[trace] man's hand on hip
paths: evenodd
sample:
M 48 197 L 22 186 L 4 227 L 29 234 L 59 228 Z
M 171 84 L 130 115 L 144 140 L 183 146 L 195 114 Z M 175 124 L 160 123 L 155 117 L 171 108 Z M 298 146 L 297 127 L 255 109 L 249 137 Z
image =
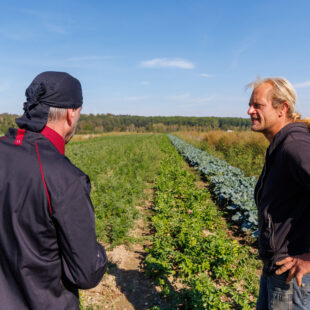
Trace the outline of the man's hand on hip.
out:
M 302 279 L 303 275 L 310 272 L 310 253 L 306 253 L 304 254 L 298 255 L 291 257 L 290 256 L 285 258 L 280 261 L 276 262 L 276 265 L 281 266 L 277 269 L 275 273 L 279 275 L 287 271 L 289 271 L 287 282 L 288 284 L 295 276 L 297 281 L 298 286 L 301 286 L 302 282 Z

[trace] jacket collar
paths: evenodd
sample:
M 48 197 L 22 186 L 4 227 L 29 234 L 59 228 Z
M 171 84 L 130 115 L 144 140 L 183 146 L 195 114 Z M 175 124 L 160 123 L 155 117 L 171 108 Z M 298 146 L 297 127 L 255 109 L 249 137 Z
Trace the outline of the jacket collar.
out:
M 302 122 L 292 122 L 282 128 L 274 137 L 269 146 L 267 150 L 267 154 L 270 155 L 277 147 L 279 145 L 283 142 L 288 135 L 294 132 L 310 133 L 309 132 L 308 125 Z
M 65 153 L 65 142 L 62 136 L 61 136 L 55 131 L 49 127 L 47 126 L 45 126 L 43 130 L 42 129 L 41 134 L 45 137 L 56 147 L 60 154 L 64 155 Z

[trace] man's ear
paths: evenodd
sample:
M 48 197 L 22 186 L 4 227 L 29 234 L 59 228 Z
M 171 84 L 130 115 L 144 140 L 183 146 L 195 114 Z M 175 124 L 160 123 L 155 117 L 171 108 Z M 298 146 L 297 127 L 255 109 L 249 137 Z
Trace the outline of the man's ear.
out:
M 73 116 L 74 110 L 72 109 L 67 109 L 67 119 L 66 119 L 69 126 L 71 126 L 73 121 Z
M 279 111 L 279 116 L 286 116 L 289 109 L 289 106 L 287 102 L 282 102 L 284 103 L 281 103 Z

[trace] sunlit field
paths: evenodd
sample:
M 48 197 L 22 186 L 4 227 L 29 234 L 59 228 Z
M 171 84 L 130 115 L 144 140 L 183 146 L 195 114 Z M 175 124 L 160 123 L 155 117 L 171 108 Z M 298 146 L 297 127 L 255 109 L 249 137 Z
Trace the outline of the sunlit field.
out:
M 253 309 L 257 295 L 259 274 L 261 265 L 257 258 L 257 250 L 240 237 L 236 238 L 220 209 L 211 198 L 207 185 L 201 181 L 199 173 L 190 168 L 171 143 L 165 134 L 142 134 L 120 135 L 116 134 L 111 135 L 78 139 L 70 143 L 67 154 L 73 163 L 89 175 L 92 182 L 92 198 L 96 215 L 96 230 L 98 238 L 108 249 L 124 244 L 129 247 L 134 242 L 144 243 L 148 247 L 144 264 L 144 273 L 159 287 L 166 306 L 159 304 L 150 305 L 149 309 L 242 309 Z M 137 219 L 142 216 L 137 206 L 143 205 L 150 200 L 148 220 L 151 230 L 148 239 L 135 240 L 130 233 L 135 227 Z M 219 133 L 211 135 L 190 133 L 186 134 L 182 133 L 183 137 L 200 145 L 204 144 L 207 137 L 213 137 L 213 141 L 218 141 Z M 85 302 L 87 294 L 81 294 L 81 309 L 100 309 L 110 305 L 104 302 L 95 303 Z M 255 143 L 249 137 L 249 143 Z M 221 137 L 224 142 L 225 133 Z
M 175 135 L 181 138 L 185 141 L 217 157 L 226 161 L 230 164 L 244 171 L 247 176 L 258 176 L 262 169 L 264 161 L 266 148 L 268 147 L 268 141 L 262 134 L 249 131 L 234 132 L 220 131 L 210 131 L 205 133 L 192 131 L 190 132 L 176 132 Z

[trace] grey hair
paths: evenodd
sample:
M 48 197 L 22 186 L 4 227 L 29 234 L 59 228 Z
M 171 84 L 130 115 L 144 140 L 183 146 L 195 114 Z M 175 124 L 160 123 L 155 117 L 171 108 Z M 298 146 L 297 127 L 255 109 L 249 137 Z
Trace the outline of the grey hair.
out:
M 48 117 L 48 122 L 56 122 L 66 117 L 67 109 L 63 108 L 50 107 Z

